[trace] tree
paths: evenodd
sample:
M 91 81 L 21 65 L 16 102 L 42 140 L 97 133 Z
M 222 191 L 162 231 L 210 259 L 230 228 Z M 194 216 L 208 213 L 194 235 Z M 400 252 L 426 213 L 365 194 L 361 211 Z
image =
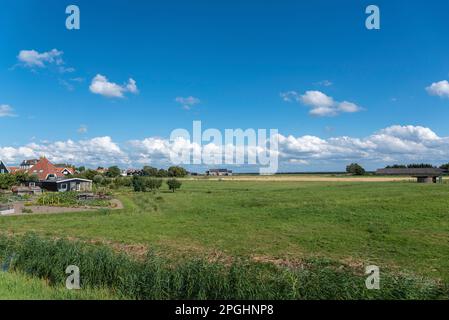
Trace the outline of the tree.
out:
M 145 178 L 145 184 L 146 188 L 147 188 L 152 191 L 159 189 L 162 185 L 162 179 L 152 178 Z
M 157 177 L 168 177 L 168 173 L 167 170 L 163 169 L 159 169 L 157 175 Z
M 137 176 L 133 176 L 132 179 L 132 186 L 134 191 L 137 192 L 145 192 L 146 190 L 145 182 L 143 177 Z
M 187 174 L 187 170 L 184 169 L 184 168 L 177 166 L 173 166 L 168 169 L 168 175 L 171 177 L 185 177 Z
M 433 168 L 435 167 L 431 164 L 419 163 L 421 164 L 410 164 L 406 167 L 409 168 Z
M 117 166 L 112 166 L 110 167 L 109 167 L 106 173 L 106 176 L 109 177 L 113 178 L 117 177 L 121 175 L 121 171 L 119 167 Z
M 408 167 L 406 165 L 402 165 L 394 164 L 396 165 L 386 166 L 386 169 L 403 169 Z
M 446 170 L 449 170 L 449 163 L 447 163 L 442 165 L 441 164 L 440 169 Z
M 5 174 L 0 174 L 0 189 L 7 190 L 5 189 L 9 189 L 16 184 L 16 177 L 12 174 L 7 173 Z
M 86 170 L 77 176 L 82 177 L 91 180 L 93 180 L 96 175 L 100 175 L 99 174 L 97 171 L 90 169 L 88 169 Z
M 86 170 L 85 166 L 81 166 L 77 168 L 77 171 L 81 173 L 83 173 L 85 170 L 86 172 Z
M 171 191 L 175 192 L 175 190 L 180 188 L 182 184 L 179 180 L 172 178 L 174 179 L 171 179 L 167 180 L 167 184 L 169 188 L 169 190 L 173 190 Z
M 358 164 L 356 163 L 352 163 L 346 167 L 346 172 L 355 175 L 364 175 L 366 172 L 364 168 Z
M 19 171 L 19 172 L 14 173 L 15 178 L 16 182 L 20 184 L 30 181 L 35 181 L 37 180 L 33 180 L 38 176 L 34 175 L 30 176 L 28 173 Z
M 158 173 L 158 169 L 150 166 L 144 166 L 142 170 L 142 174 L 143 176 L 147 176 L 156 177 Z

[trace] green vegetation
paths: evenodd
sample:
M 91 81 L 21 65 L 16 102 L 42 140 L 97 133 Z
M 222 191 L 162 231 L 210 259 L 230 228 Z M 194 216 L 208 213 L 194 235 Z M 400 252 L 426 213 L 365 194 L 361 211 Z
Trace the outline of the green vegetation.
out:
M 175 193 L 176 189 L 180 189 L 182 184 L 179 180 L 172 178 L 174 179 L 171 179 L 167 180 L 167 184 L 169 188 L 173 193 L 174 191 Z
M 363 167 L 356 163 L 352 163 L 346 167 L 346 172 L 354 175 L 359 176 L 364 175 L 366 172 L 364 168 Z
M 37 205 L 50 206 L 66 206 L 70 207 L 79 206 L 94 206 L 105 207 L 109 206 L 109 201 L 101 199 L 81 200 L 78 199 L 78 192 L 46 192 L 41 195 L 36 201 Z
M 126 247 L 129 252 L 138 254 L 134 247 L 153 248 L 178 263 L 187 262 L 186 257 L 197 257 L 208 260 L 212 257 L 219 257 L 223 260 L 266 261 L 280 265 L 297 266 L 312 261 L 332 261 L 333 266 L 341 265 L 352 273 L 363 274 L 365 265 L 375 264 L 395 277 L 401 274 L 409 274 L 413 279 L 422 277 L 447 284 L 449 279 L 449 190 L 446 184 L 424 185 L 404 182 L 322 182 L 183 180 L 183 188 L 174 194 L 163 188 L 158 193 L 135 193 L 129 188 L 122 187 L 114 192 L 124 205 L 126 209 L 103 212 L 74 213 L 63 215 L 41 215 L 1 217 L 0 222 L 0 231 L 10 234 L 32 231 L 47 237 L 69 237 L 87 241 L 104 241 L 118 247 Z
M 136 192 L 141 192 L 152 191 L 160 189 L 162 185 L 162 179 L 155 178 L 143 176 L 133 176 L 132 181 L 133 190 Z
M 0 272 L 0 298 L 3 300 L 16 300 L 20 299 L 33 300 L 61 300 L 74 299 L 79 300 L 86 299 L 115 299 L 112 295 L 105 290 L 93 290 L 89 289 L 77 290 L 68 290 L 64 287 L 60 286 L 48 286 L 44 280 L 38 279 L 18 273 Z
M 5 174 L 0 174 L 0 189 L 7 190 L 5 189 L 9 189 L 16 184 L 16 179 L 14 175 L 12 174 L 7 173 Z
M 68 265 L 75 265 L 80 268 L 81 288 L 108 289 L 118 297 L 137 299 L 433 299 L 446 297 L 448 290 L 436 282 L 403 275 L 397 276 L 384 272 L 382 290 L 366 290 L 365 285 L 365 276 L 355 273 L 350 269 L 325 260 L 311 260 L 299 267 L 280 267 L 267 263 L 260 263 L 238 260 L 228 265 L 221 262 L 207 261 L 203 259 L 188 259 L 174 264 L 162 257 L 150 253 L 142 260 L 135 260 L 123 254 L 114 253 L 110 248 L 103 246 L 95 246 L 63 240 L 47 240 L 31 235 L 22 237 L 10 238 L 0 237 L 0 258 L 4 266 L 10 270 L 23 272 L 47 280 L 51 285 L 60 286 L 65 283 L 67 275 L 63 272 Z
M 11 189 L 12 186 L 28 181 L 37 181 L 39 178 L 35 175 L 30 175 L 26 173 L 20 172 L 12 174 L 8 173 L 6 173 L 0 174 L 0 189 L 5 190 Z
M 108 177 L 113 178 L 117 177 L 121 175 L 121 171 L 119 167 L 117 166 L 113 166 L 109 167 L 105 174 Z

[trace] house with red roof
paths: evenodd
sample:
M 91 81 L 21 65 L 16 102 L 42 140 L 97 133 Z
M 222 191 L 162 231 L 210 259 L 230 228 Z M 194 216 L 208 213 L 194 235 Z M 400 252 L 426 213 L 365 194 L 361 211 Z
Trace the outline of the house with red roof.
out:
M 74 174 L 74 169 L 70 167 L 58 167 L 54 165 L 45 157 L 41 157 L 33 166 L 25 171 L 30 175 L 36 175 L 40 181 L 47 180 L 56 180 L 54 179 L 64 178 L 68 175 Z

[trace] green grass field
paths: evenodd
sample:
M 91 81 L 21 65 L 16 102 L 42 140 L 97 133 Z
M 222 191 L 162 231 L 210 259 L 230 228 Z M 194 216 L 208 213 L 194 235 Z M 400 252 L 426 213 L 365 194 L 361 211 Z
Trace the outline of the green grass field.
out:
M 371 264 L 401 272 L 410 272 L 435 279 L 449 280 L 449 185 L 423 185 L 405 182 L 277 182 L 205 181 L 184 181 L 181 191 L 175 193 L 165 192 L 137 194 L 124 190 L 117 193 L 125 206 L 125 210 L 53 215 L 0 217 L 0 230 L 4 233 L 22 233 L 33 231 L 44 236 L 73 238 L 89 241 L 102 241 L 137 253 L 145 248 L 154 248 L 173 257 L 193 256 L 220 256 L 224 258 L 244 257 L 256 260 L 294 263 L 304 258 L 324 257 L 353 266 L 363 272 L 364 266 Z

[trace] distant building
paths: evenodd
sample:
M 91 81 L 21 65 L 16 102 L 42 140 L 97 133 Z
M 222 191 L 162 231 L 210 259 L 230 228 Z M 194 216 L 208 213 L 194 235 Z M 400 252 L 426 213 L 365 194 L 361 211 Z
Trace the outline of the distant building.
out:
M 10 173 L 10 171 L 8 167 L 3 163 L 4 162 L 0 160 L 0 174 L 3 174 Z
M 134 169 L 126 169 L 128 170 L 123 170 L 122 172 L 122 176 L 131 176 L 140 175 L 142 174 L 142 170 Z
M 224 169 L 211 169 L 207 171 L 206 170 L 206 175 L 209 176 L 232 176 L 233 173 L 232 170 Z
M 108 170 L 108 169 L 103 167 L 99 167 L 94 171 L 96 171 L 100 174 L 105 174 Z
M 385 175 L 404 176 L 408 176 L 416 178 L 418 183 L 433 183 L 442 182 L 442 177 L 445 172 L 443 169 L 433 168 L 387 168 L 385 169 L 380 169 L 376 171 L 376 175 Z
M 24 160 L 20 165 L 20 169 L 24 170 L 28 170 L 39 162 L 39 159 L 32 159 L 28 160 Z

